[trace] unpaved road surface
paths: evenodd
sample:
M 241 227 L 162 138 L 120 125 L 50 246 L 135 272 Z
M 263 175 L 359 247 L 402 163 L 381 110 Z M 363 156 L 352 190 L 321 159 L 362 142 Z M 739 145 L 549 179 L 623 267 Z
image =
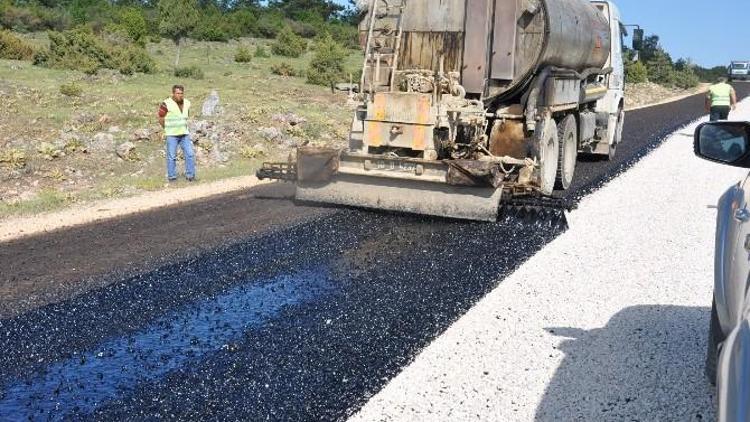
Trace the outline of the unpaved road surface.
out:
M 284 186 L 268 186 L 266 191 L 232 194 L 86 226 L 4 243 L 0 249 L 0 390 L 0 415 L 18 419 L 107 419 L 342 420 L 355 413 L 433 341 L 532 256 L 566 231 L 554 224 L 461 222 L 351 210 L 294 206 L 289 200 L 257 198 L 285 195 Z M 618 175 L 660 143 L 663 137 L 702 115 L 702 95 L 672 103 L 628 113 L 624 139 L 616 162 L 586 161 L 578 168 L 580 179 L 569 195 L 579 200 Z M 738 92 L 744 97 L 750 90 L 739 84 Z

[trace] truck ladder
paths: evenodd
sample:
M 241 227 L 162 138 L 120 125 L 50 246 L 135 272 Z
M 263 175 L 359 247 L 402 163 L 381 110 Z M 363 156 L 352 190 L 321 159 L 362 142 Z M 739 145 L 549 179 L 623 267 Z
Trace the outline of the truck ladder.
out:
M 374 91 L 374 86 L 381 85 L 381 64 L 384 60 L 387 64 L 386 68 L 390 70 L 388 84 L 390 91 L 394 90 L 395 80 L 395 75 L 398 65 L 398 58 L 400 51 L 403 32 L 403 14 L 407 0 L 371 0 L 369 10 L 368 33 L 365 48 L 365 56 L 361 81 L 361 89 L 368 85 L 371 96 Z M 396 29 L 383 25 L 376 28 L 376 22 L 386 17 L 396 18 Z M 391 41 L 391 47 L 388 47 L 388 41 Z M 382 41 L 380 46 L 374 45 Z M 370 71 L 368 80 L 368 70 Z

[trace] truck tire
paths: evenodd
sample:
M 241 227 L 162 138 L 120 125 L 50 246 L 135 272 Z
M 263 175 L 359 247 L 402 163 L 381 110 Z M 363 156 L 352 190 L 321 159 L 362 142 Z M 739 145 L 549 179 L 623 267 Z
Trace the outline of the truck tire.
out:
M 553 193 L 557 176 L 557 171 L 559 160 L 559 155 L 560 151 L 557 126 L 555 122 L 552 118 L 546 118 L 543 131 L 541 135 L 540 147 L 540 190 L 543 195 L 550 195 Z
M 714 385 L 716 384 L 718 357 L 720 344 L 723 343 L 726 338 L 721 328 L 716 307 L 715 301 L 712 302 L 711 317 L 707 349 L 707 353 L 705 365 L 705 374 L 710 384 Z
M 578 151 L 578 135 L 577 122 L 575 116 L 571 114 L 565 117 L 558 125 L 559 152 L 556 185 L 557 189 L 567 190 L 571 186 L 574 176 L 576 167 Z

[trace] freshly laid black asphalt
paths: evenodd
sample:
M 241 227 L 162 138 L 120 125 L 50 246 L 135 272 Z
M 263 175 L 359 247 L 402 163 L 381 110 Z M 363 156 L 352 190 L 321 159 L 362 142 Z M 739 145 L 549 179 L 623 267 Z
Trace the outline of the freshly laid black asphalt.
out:
M 101 288 L 0 321 L 0 419 L 17 420 L 123 419 L 240 420 L 342 420 L 353 413 L 415 357 L 417 353 L 523 262 L 564 230 L 563 226 L 543 221 L 528 223 L 506 221 L 495 224 L 464 222 L 352 210 L 344 210 L 237 240 L 233 244 L 155 269 L 106 283 Z M 579 198 L 622 171 L 653 148 L 668 133 L 702 115 L 702 96 L 628 113 L 624 141 L 614 162 L 594 161 L 581 163 L 571 197 Z M 743 97 L 749 91 L 739 86 Z

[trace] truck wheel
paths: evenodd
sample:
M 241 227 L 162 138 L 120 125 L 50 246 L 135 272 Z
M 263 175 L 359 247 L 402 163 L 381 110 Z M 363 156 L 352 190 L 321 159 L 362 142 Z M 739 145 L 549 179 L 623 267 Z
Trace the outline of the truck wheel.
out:
M 712 304 L 710 325 L 705 366 L 705 375 L 712 386 L 716 384 L 718 358 L 719 354 L 719 345 L 725 340 L 725 336 L 721 328 L 716 307 L 715 300 Z
M 559 152 L 556 182 L 556 188 L 566 190 L 571 186 L 574 177 L 577 159 L 578 149 L 578 132 L 576 119 L 574 115 L 567 115 L 558 125 Z
M 547 118 L 544 127 L 540 144 L 540 189 L 542 194 L 547 195 L 551 195 L 554 189 L 556 178 L 560 152 L 557 126 L 555 122 L 552 118 Z

